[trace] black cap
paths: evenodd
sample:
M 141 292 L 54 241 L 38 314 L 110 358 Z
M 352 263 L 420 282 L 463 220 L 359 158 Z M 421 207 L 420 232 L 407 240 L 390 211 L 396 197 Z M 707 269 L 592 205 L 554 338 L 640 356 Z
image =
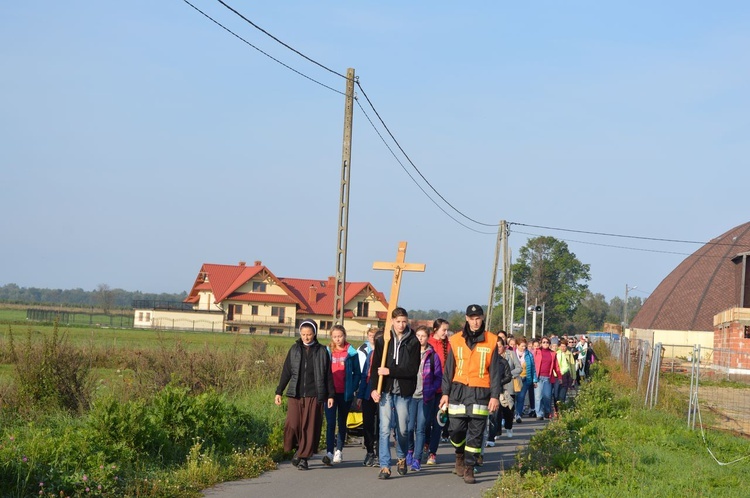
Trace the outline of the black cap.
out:
M 480 316 L 485 315 L 481 306 L 476 304 L 472 305 L 468 306 L 466 310 L 466 316 Z

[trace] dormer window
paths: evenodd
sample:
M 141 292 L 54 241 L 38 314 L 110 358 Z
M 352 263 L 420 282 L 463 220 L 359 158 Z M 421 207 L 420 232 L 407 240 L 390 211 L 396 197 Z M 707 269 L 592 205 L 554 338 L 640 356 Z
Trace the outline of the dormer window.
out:
M 252 291 L 255 292 L 264 293 L 266 292 L 267 284 L 264 282 L 253 282 L 252 285 Z
M 369 312 L 369 303 L 365 302 L 359 302 L 357 305 L 357 316 L 360 317 L 367 317 Z

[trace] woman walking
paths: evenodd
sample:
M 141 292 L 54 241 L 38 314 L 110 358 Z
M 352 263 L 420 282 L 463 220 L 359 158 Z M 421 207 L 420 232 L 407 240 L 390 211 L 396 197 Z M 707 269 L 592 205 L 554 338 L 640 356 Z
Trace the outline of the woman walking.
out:
M 329 358 L 325 348 L 317 341 L 317 324 L 311 320 L 305 320 L 300 325 L 298 330 L 300 338 L 291 346 L 284 363 L 279 383 L 276 389 L 275 404 L 281 407 L 284 388 L 288 399 L 288 405 L 283 437 L 284 451 L 289 452 L 297 448 L 291 463 L 301 470 L 308 470 L 308 459 L 317 452 L 322 428 L 323 406 L 332 407 L 334 402 L 334 387 Z
M 331 329 L 331 342 L 328 349 L 331 360 L 331 368 L 335 390 L 333 406 L 325 410 L 327 428 L 326 433 L 326 454 L 323 458 L 323 464 L 330 465 L 343 462 L 343 447 L 346 440 L 347 428 L 346 421 L 355 392 L 359 388 L 361 373 L 358 353 L 356 349 L 346 341 L 346 329 L 340 325 L 334 325 Z M 338 424 L 338 435 L 334 434 Z

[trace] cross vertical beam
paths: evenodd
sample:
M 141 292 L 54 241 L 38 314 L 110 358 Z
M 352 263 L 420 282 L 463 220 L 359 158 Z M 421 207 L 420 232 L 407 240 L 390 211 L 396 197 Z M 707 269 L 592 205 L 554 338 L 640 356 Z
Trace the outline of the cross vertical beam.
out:
M 392 313 L 398 306 L 398 301 L 400 290 L 401 280 L 403 271 L 411 271 L 424 272 L 427 265 L 416 263 L 406 263 L 405 258 L 407 243 L 406 241 L 400 241 L 398 248 L 397 257 L 395 262 L 375 262 L 372 269 L 379 270 L 389 270 L 393 271 L 393 276 L 385 327 L 384 334 L 384 347 L 380 367 L 384 367 L 385 365 L 389 343 L 391 339 Z M 379 375 L 377 391 L 379 394 L 382 388 L 383 376 Z

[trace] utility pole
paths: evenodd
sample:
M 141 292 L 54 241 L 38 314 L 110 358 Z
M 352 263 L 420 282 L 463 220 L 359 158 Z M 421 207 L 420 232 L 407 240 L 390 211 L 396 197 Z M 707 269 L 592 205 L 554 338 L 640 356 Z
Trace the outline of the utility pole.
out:
M 338 229 L 335 282 L 333 314 L 333 323 L 343 325 L 344 319 L 345 292 L 348 226 L 349 194 L 350 179 L 354 92 L 355 72 L 354 68 L 348 68 L 347 73 L 342 158 Z
M 502 233 L 504 221 L 501 221 L 498 229 L 498 233 L 495 252 L 495 256 L 493 265 L 491 283 L 491 287 L 489 295 L 489 300 L 487 312 L 486 329 L 488 330 L 492 330 L 492 324 L 493 306 L 495 301 L 494 294 L 496 286 L 497 270 L 502 237 Z
M 502 235 L 503 269 L 503 293 L 502 297 L 503 303 L 503 328 L 507 334 L 513 334 L 513 310 L 514 296 L 513 280 L 511 270 L 511 255 L 508 243 L 509 236 L 508 225 L 505 220 L 501 220 L 500 224 Z
M 625 285 L 625 295 L 623 313 L 623 329 L 622 331 L 624 335 L 626 329 L 628 325 L 628 310 L 627 312 L 628 304 L 628 298 L 629 300 L 628 294 L 629 290 L 633 290 L 637 288 L 637 286 L 632 287 L 628 287 L 627 282 Z

